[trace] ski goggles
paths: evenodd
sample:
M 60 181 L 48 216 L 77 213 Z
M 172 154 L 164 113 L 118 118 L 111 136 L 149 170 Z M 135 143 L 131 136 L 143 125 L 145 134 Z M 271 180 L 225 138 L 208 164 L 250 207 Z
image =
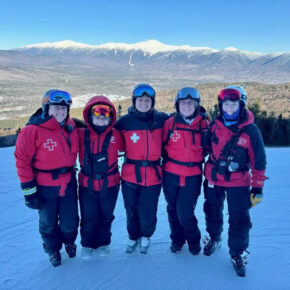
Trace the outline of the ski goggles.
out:
M 134 90 L 133 93 L 133 97 L 142 97 L 144 95 L 149 96 L 147 97 L 154 98 L 155 96 L 155 91 L 151 86 L 147 85 L 139 85 L 141 86 L 137 86 Z
M 64 91 L 54 90 L 47 92 L 47 93 L 44 97 L 42 101 L 42 103 L 47 104 L 45 103 L 50 103 L 55 104 L 64 102 L 65 104 L 70 105 L 72 104 L 72 99 L 70 94 Z
M 218 96 L 218 100 L 221 101 L 229 100 L 234 101 L 240 100 L 241 98 L 241 94 L 238 90 L 234 89 L 225 89 L 221 90 Z
M 182 89 L 177 93 L 177 94 L 174 101 L 175 101 L 175 103 L 179 100 L 183 100 L 189 98 L 190 98 L 198 102 L 199 104 L 200 100 L 200 96 L 197 90 L 193 88 L 187 87 Z
M 99 104 L 92 106 L 92 112 L 94 116 L 98 117 L 102 115 L 103 115 L 107 118 L 111 117 L 110 116 L 111 111 L 111 107 L 107 105 Z

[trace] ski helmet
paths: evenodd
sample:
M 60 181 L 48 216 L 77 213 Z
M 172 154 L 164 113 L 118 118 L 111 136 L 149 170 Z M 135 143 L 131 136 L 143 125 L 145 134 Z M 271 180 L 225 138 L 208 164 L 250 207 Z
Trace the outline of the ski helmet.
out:
M 242 86 L 236 85 L 231 85 L 233 86 L 228 86 L 224 89 L 235 89 L 239 91 L 241 95 L 241 99 L 240 99 L 244 104 L 245 106 L 247 103 L 247 94 L 245 90 Z
M 154 107 L 155 103 L 155 98 L 156 94 L 155 91 L 152 86 L 148 85 L 150 84 L 141 83 L 136 86 L 135 87 L 132 94 L 132 99 L 133 105 L 135 108 L 135 103 L 137 98 L 144 96 L 144 95 L 151 98 L 152 102 L 152 107 Z
M 194 100 L 196 104 L 196 107 L 199 107 L 201 98 L 198 90 L 194 88 L 188 87 L 184 87 L 186 88 L 182 88 L 177 94 L 174 100 L 174 102 L 177 112 L 179 111 L 179 106 L 178 102 L 181 100 L 188 99 L 188 98 Z
M 68 113 L 69 115 L 69 110 L 71 103 L 72 105 L 72 100 L 71 96 L 68 92 L 59 90 L 50 90 L 46 92 L 42 98 L 42 102 L 43 116 L 47 118 L 48 114 L 49 105 L 54 104 L 59 105 L 63 105 L 68 107 Z

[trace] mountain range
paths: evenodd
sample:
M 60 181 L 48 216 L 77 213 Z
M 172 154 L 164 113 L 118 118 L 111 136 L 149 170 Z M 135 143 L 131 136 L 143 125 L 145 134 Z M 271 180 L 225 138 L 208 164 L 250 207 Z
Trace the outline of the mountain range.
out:
M 91 45 L 65 40 L 67 41 L 35 44 L 7 51 L 0 51 L 0 63 L 1 69 L 6 65 L 22 68 L 48 69 L 52 71 L 84 75 L 91 72 L 98 72 L 110 77 L 122 74 L 121 79 L 124 74 L 133 77 L 140 77 L 169 76 L 178 79 L 189 79 L 195 82 L 240 81 L 254 81 L 268 83 L 281 83 L 290 81 L 290 52 L 265 54 L 261 53 L 244 51 L 231 47 L 222 50 L 218 50 L 207 47 L 199 47 L 166 45 L 156 40 L 150 40 L 133 44 L 117 43 L 108 43 L 100 45 Z
M 0 112 L 11 110 L 11 104 L 17 105 L 19 109 L 28 107 L 34 107 L 39 104 L 39 98 L 47 89 L 56 88 L 69 90 L 73 95 L 82 95 L 96 93 L 124 96 L 129 96 L 135 84 L 141 82 L 149 82 L 158 90 L 167 89 L 175 89 L 185 86 L 193 86 L 198 83 L 217 82 L 236 82 L 285 83 L 290 81 L 290 52 L 280 52 L 268 54 L 244 51 L 231 47 L 220 50 L 207 47 L 193 47 L 186 45 L 181 46 L 167 45 L 155 40 L 150 40 L 133 44 L 117 43 L 108 43 L 100 45 L 91 45 L 65 40 L 65 41 L 35 44 L 9 50 L 0 50 Z M 25 105 L 20 105 L 24 99 Z

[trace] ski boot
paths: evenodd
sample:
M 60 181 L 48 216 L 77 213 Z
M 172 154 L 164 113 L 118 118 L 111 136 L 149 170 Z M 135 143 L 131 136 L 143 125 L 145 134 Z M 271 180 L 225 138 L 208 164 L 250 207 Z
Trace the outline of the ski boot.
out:
M 238 276 L 243 277 L 247 276 L 246 275 L 246 270 L 247 258 L 246 256 L 238 255 L 239 256 L 231 257 L 231 260 L 233 264 L 235 271 L 236 272 Z
M 108 256 L 110 252 L 110 246 L 108 245 L 102 245 L 104 246 L 100 246 L 97 250 L 99 256 Z
M 149 248 L 150 242 L 150 238 L 144 237 L 141 238 L 140 249 L 140 253 L 145 254 L 147 254 Z
M 188 250 L 189 248 L 189 252 L 193 255 L 198 255 L 200 253 L 201 249 L 200 245 L 198 244 L 196 245 L 189 245 Z
M 54 267 L 56 267 L 60 265 L 61 265 L 61 256 L 59 251 L 55 251 L 57 252 L 51 253 L 49 255 L 49 259 L 51 263 Z
M 125 252 L 129 254 L 133 253 L 135 250 L 138 244 L 138 241 L 140 240 L 133 240 L 129 239 L 127 244 Z
M 182 249 L 183 245 L 179 245 L 173 242 L 172 242 L 170 247 L 170 251 L 173 253 L 180 253 Z
M 81 256 L 83 259 L 90 259 L 92 257 L 94 249 L 89 247 L 82 247 Z
M 70 259 L 71 258 L 72 258 L 76 256 L 76 252 L 77 246 L 74 244 L 65 244 L 65 249 Z
M 203 243 L 205 244 L 204 250 L 203 251 L 204 255 L 208 256 L 212 255 L 215 251 L 221 247 L 221 240 L 217 241 L 214 241 L 214 240 L 210 238 L 210 240 L 208 237 L 205 237 L 204 241 L 203 239 Z

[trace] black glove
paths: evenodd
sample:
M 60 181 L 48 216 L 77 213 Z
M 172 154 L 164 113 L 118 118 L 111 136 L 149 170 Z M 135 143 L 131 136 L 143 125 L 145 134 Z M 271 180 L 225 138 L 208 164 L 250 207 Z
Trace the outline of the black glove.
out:
M 25 205 L 29 208 L 34 209 L 38 209 L 38 210 L 42 208 L 42 203 L 36 191 L 35 193 L 28 195 L 24 195 L 25 201 Z

